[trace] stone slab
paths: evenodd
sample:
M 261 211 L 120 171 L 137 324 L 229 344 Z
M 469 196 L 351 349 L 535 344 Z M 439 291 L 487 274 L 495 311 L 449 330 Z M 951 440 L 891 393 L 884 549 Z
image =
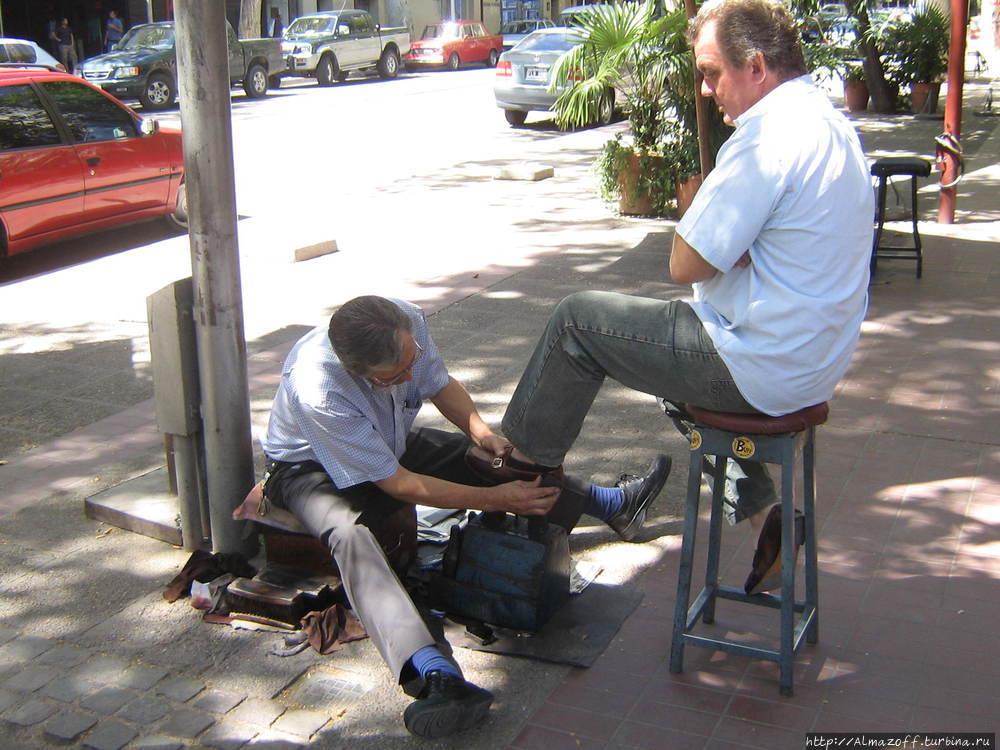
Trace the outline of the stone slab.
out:
M 529 181 L 537 181 L 549 178 L 554 176 L 554 168 L 550 166 L 533 163 L 518 163 L 504 166 L 500 168 L 497 174 L 497 179 L 504 180 Z
M 338 252 L 338 247 L 335 240 L 326 240 L 297 248 L 293 252 L 293 262 L 299 262 Z
M 177 496 L 169 491 L 166 467 L 162 467 L 124 482 L 85 499 L 84 504 L 85 515 L 89 518 L 178 546 L 183 543 L 179 523 L 179 501 Z
M 66 742 L 75 741 L 79 736 L 97 723 L 98 717 L 92 714 L 75 711 L 57 716 L 48 722 L 45 726 L 45 733 L 52 738 Z

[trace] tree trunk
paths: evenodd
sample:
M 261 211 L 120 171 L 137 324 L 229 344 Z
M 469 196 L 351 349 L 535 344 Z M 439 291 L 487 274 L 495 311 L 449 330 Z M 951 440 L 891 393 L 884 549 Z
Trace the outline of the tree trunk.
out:
M 258 38 L 262 36 L 261 27 L 262 0 L 241 0 L 241 5 L 239 22 L 239 26 L 237 34 L 239 39 Z
M 895 111 L 895 95 L 885 77 L 884 71 L 876 44 L 869 39 L 871 24 L 864 1 L 860 2 L 851 8 L 851 13 L 858 24 L 858 38 L 857 45 L 862 54 L 863 62 L 863 67 L 871 101 L 871 110 L 878 113 L 891 113 Z

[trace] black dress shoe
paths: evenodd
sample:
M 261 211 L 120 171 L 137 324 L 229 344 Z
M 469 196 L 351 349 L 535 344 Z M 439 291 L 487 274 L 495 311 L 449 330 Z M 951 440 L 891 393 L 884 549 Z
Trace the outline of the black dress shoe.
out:
M 620 510 L 605 522 L 623 539 L 629 542 L 633 541 L 645 522 L 648 508 L 651 503 L 659 494 L 671 470 L 672 460 L 669 456 L 660 454 L 653 461 L 647 474 L 643 477 L 639 477 L 623 474 L 615 485 L 623 490 L 624 500 Z
M 404 724 L 411 733 L 422 738 L 437 739 L 468 729 L 482 722 L 486 717 L 493 698 L 491 693 L 465 680 L 460 676 L 440 671 L 432 671 L 427 676 L 425 688 L 420 697 L 409 705 L 404 712 Z
M 770 510 L 761 529 L 753 559 L 753 566 L 744 586 L 745 593 L 752 595 L 773 590 L 782 587 L 782 569 L 781 550 L 782 528 L 782 510 L 780 504 L 775 504 Z M 796 508 L 794 521 L 795 527 L 795 546 L 794 550 L 796 559 L 804 536 L 804 515 Z

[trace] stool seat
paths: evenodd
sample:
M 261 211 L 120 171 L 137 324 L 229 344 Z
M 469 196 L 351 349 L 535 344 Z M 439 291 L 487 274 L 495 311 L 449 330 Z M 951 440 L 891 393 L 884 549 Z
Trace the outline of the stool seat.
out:
M 749 414 L 713 411 L 690 405 L 685 405 L 685 410 L 693 419 L 702 424 L 731 432 L 761 435 L 771 435 L 801 431 L 825 423 L 829 413 L 828 402 L 823 402 L 786 415 L 774 416 L 763 414 Z
M 878 177 L 884 177 L 902 175 L 928 177 L 931 171 L 931 164 L 925 159 L 918 157 L 883 157 L 876 160 L 871 167 L 871 175 Z

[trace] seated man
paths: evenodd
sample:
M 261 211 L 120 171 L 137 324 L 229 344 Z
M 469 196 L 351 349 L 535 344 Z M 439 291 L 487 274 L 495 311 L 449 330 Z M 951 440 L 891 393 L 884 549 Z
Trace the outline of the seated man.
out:
M 582 512 L 601 518 L 626 541 L 631 541 L 644 522 L 648 506 L 661 489 L 671 466 L 668 457 L 658 457 L 645 477 L 610 487 L 588 486 L 570 477 L 560 477 L 559 486 L 544 486 L 541 478 L 490 485 L 466 466 L 465 453 L 472 442 L 497 457 L 510 450 L 510 444 L 486 426 L 465 388 L 448 374 L 421 310 L 411 303 L 365 295 L 348 301 L 332 316 L 329 325 L 310 332 L 295 345 L 284 364 L 263 447 L 270 462 L 264 491 L 269 501 L 292 512 L 306 528 L 330 547 L 351 605 L 382 656 L 401 684 L 415 682 L 418 699 L 407 707 L 403 719 L 409 732 L 425 737 L 441 737 L 473 726 L 485 718 L 493 695 L 464 680 L 459 669 L 438 647 L 372 534 L 402 508 L 414 514 L 416 505 L 549 516 L 549 520 L 571 530 Z M 424 399 L 431 401 L 462 433 L 411 428 Z
M 706 178 L 693 203 L 675 230 L 669 268 L 674 282 L 695 284 L 692 303 L 589 291 L 568 296 L 557 306 L 505 413 L 501 429 L 516 447 L 513 457 L 552 467 L 560 465 L 579 433 L 585 417 L 605 377 L 669 401 L 720 411 L 782 415 L 828 400 L 846 369 L 857 343 L 866 308 L 874 208 L 869 171 L 855 130 L 808 77 L 795 22 L 784 6 L 771 0 L 719 0 L 703 5 L 689 30 L 698 70 L 705 76 L 701 94 L 711 96 L 735 131 L 718 154 L 717 166 Z M 745 476 L 737 484 L 737 519 L 749 518 L 753 529 L 763 531 L 745 589 L 751 594 L 780 586 L 780 513 L 768 513 L 776 497 L 772 480 L 761 463 L 742 461 Z

